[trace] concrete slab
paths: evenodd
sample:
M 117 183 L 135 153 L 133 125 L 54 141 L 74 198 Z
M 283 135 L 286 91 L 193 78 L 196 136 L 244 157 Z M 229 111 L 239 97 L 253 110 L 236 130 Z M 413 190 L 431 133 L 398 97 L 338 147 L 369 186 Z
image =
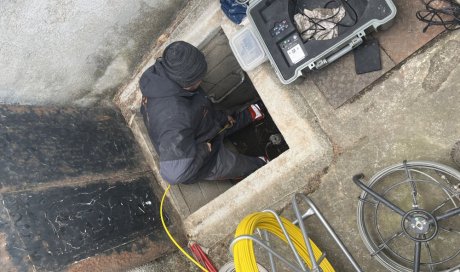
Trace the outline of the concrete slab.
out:
M 336 110 L 329 106 L 319 90 L 312 88 L 300 90 L 314 110 L 321 125 L 334 143 L 338 146 L 342 153 L 323 178 L 319 189 L 311 195 L 365 271 L 386 271 L 383 267 L 370 257 L 358 234 L 356 220 L 357 197 L 361 191 L 351 182 L 351 177 L 361 171 L 369 177 L 382 168 L 406 159 L 413 160 L 427 160 L 440 162 L 449 165 L 454 165 L 449 156 L 450 147 L 460 138 L 460 125 L 453 116 L 458 116 L 458 108 L 460 81 L 460 66 L 458 61 L 451 65 L 448 56 L 452 56 L 453 52 L 460 49 L 460 32 L 442 36 L 432 48 L 408 61 L 398 70 L 391 73 L 387 79 L 379 83 L 352 104 L 347 104 Z M 352 271 L 337 249 L 329 246 L 331 241 L 317 228 L 312 228 L 313 235 L 322 247 L 327 249 L 338 267 L 346 267 L 342 271 Z M 442 79 L 442 83 L 431 75 L 435 70 Z
M 176 252 L 171 254 L 166 255 L 160 258 L 154 262 L 144 265 L 128 271 L 129 272 L 175 272 L 180 271 L 197 272 L 202 270 L 197 267 L 184 256 L 180 252 Z
M 353 97 L 385 73 L 395 66 L 395 64 L 382 49 L 381 54 L 382 70 L 359 75 L 356 74 L 355 67 L 354 56 L 352 52 L 323 69 L 306 73 L 305 76 L 309 85 L 312 81 L 316 84 L 328 101 L 334 108 L 338 108 L 344 103 Z
M 426 25 L 416 18 L 416 11 L 424 9 L 423 1 L 415 0 L 393 0 L 398 10 L 393 26 L 387 31 L 380 32 L 375 35 L 379 40 L 382 47 L 395 63 L 399 63 L 405 59 L 416 51 L 443 31 L 445 31 L 443 27 L 436 26 L 430 27 L 426 33 L 421 32 Z
M 452 121 L 456 111 L 456 106 L 450 103 L 456 96 L 458 92 L 447 93 L 443 91 L 450 78 L 452 90 L 460 83 L 454 79 L 458 74 L 458 61 L 451 61 L 460 58 L 454 53 L 459 47 L 459 33 L 450 33 L 441 38 L 433 47 L 410 60 L 397 70 L 391 72 L 388 76 L 391 80 L 383 80 L 354 102 L 335 110 L 330 106 L 318 90 L 311 84 L 304 84 L 308 87 L 298 89 L 305 97 L 315 113 L 322 127 L 333 141 L 339 142 L 342 149 L 346 149 L 361 141 L 370 141 L 369 135 L 373 135 L 375 139 L 381 139 L 382 132 L 389 132 L 393 128 L 392 137 L 404 138 L 398 131 L 412 130 L 412 134 L 406 136 L 412 139 L 434 132 L 440 143 L 445 142 L 447 138 L 440 137 L 441 131 L 433 128 L 439 127 L 440 123 L 444 124 L 449 131 L 449 137 L 452 142 L 459 132 L 447 124 Z M 429 117 L 421 120 L 419 116 L 427 115 L 427 109 L 431 109 Z M 376 127 L 386 131 L 377 131 L 370 129 Z M 444 101 L 439 100 L 443 96 L 447 96 Z M 336 123 L 332 120 L 342 120 Z
M 0 99 L 2 103 L 37 105 L 58 105 L 99 106 L 109 104 L 118 87 L 130 78 L 133 70 L 141 62 L 144 55 L 151 47 L 152 43 L 177 16 L 179 11 L 188 3 L 184 0 L 113 1 L 108 5 L 92 1 L 78 2 L 71 1 L 65 2 L 50 0 L 39 0 L 34 2 L 2 2 L 0 13 L 1 22 L 0 33 L 2 40 L 0 48 Z M 22 72 L 27 70 L 27 74 Z
M 181 194 L 183 197 L 191 213 L 193 213 L 206 204 L 223 193 L 232 186 L 231 181 L 200 181 L 193 185 L 178 185 Z

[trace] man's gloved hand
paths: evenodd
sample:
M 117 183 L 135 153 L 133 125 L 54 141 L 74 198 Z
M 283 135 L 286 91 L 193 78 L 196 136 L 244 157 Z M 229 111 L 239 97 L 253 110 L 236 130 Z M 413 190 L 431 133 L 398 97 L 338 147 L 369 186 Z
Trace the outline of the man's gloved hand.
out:
M 219 135 L 228 129 L 232 127 L 236 122 L 236 121 L 232 116 L 228 115 L 227 116 L 227 121 L 222 129 L 221 129 L 210 139 L 207 142 L 209 149 L 210 152 L 212 149 L 211 142 Z

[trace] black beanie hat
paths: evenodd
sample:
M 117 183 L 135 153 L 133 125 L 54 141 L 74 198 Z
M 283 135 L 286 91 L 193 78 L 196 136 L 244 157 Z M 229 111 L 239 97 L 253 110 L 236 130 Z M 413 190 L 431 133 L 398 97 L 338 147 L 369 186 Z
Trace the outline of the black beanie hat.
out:
M 203 53 L 191 44 L 183 41 L 176 41 L 167 46 L 163 53 L 163 63 L 168 77 L 177 83 L 182 87 L 188 87 L 192 85 L 203 78 L 207 70 L 207 63 Z

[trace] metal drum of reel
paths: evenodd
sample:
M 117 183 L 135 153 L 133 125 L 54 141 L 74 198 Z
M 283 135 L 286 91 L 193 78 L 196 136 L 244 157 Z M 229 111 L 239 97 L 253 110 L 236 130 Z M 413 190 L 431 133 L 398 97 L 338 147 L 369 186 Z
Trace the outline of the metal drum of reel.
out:
M 355 184 L 363 190 L 359 198 L 359 202 L 357 211 L 359 231 L 364 243 L 373 256 L 384 266 L 391 271 L 458 271 L 460 262 L 460 173 L 452 168 L 438 163 L 419 161 L 405 162 L 387 167 L 370 178 L 368 185 L 363 184 L 363 174 L 352 177 Z

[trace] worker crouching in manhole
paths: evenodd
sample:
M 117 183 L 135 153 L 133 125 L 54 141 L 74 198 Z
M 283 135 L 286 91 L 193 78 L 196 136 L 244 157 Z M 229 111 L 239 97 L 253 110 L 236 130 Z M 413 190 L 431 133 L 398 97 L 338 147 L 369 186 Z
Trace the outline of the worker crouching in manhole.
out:
M 211 180 L 242 179 L 267 163 L 264 157 L 252 157 L 234 153 L 224 147 L 223 138 L 256 121 L 263 119 L 264 115 L 259 106 L 255 104 L 242 111 L 232 115 L 228 115 L 222 111 L 215 110 L 212 103 L 208 100 L 199 86 L 207 70 L 207 64 L 203 53 L 189 43 L 179 41 L 171 44 L 164 50 L 162 58 L 158 59 L 155 64 L 146 70 L 140 80 L 140 86 L 143 96 L 141 111 L 151 139 L 160 157 L 160 172 L 163 178 L 171 184 L 193 183 L 199 180 Z

